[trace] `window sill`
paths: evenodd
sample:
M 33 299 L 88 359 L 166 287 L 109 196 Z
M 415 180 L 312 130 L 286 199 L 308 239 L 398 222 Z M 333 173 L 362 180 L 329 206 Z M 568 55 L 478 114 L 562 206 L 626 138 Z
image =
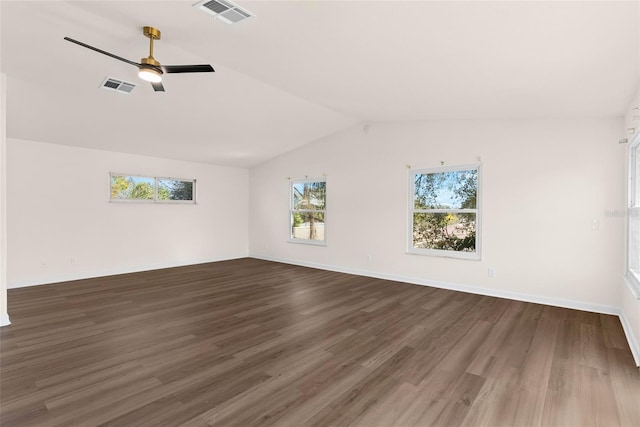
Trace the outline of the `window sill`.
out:
M 288 239 L 287 243 L 292 243 L 309 245 L 316 246 L 327 246 L 326 241 L 327 240 L 319 240 L 299 239 Z
M 481 257 L 480 253 L 476 252 L 457 252 L 441 250 L 425 249 L 421 249 L 409 248 L 406 253 L 410 255 L 430 256 L 433 257 L 455 259 L 467 260 L 476 261 L 480 261 Z

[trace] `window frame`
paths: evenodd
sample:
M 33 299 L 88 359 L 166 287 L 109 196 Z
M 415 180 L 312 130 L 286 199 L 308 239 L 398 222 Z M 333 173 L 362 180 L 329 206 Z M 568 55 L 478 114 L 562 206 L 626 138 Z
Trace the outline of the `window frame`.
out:
M 169 204 L 197 204 L 196 199 L 196 186 L 197 180 L 194 178 L 180 178 L 160 176 L 152 176 L 136 174 L 109 172 L 109 202 L 120 203 L 138 203 Z M 127 178 L 131 177 L 136 178 L 144 178 L 153 180 L 153 199 L 124 199 L 111 197 L 113 177 L 118 177 L 118 176 Z M 159 181 L 163 180 L 192 182 L 192 200 L 182 200 L 158 199 L 158 195 Z
M 289 179 L 289 205 L 288 238 L 286 242 L 319 246 L 327 246 L 327 215 L 326 178 L 315 178 L 310 179 L 306 178 L 304 179 Z M 294 194 L 293 189 L 296 184 L 314 183 L 321 182 L 325 183 L 325 190 L 324 209 L 296 209 L 294 206 Z M 294 214 L 295 212 L 306 213 L 322 213 L 324 218 L 323 225 L 323 239 L 306 239 L 293 237 L 293 228 Z
M 482 166 L 480 162 L 470 164 L 413 169 L 409 169 L 408 176 L 409 185 L 408 202 L 407 253 L 412 254 L 448 258 L 479 261 L 481 260 L 482 224 L 481 206 L 482 194 Z M 414 213 L 450 213 L 474 213 L 476 220 L 476 243 L 474 252 L 455 251 L 439 249 L 419 248 L 414 247 L 413 242 L 414 218 Z M 433 174 L 447 172 L 451 172 L 476 169 L 477 171 L 476 202 L 476 209 L 415 209 L 415 176 L 422 174 Z
M 636 227 L 640 228 L 640 166 L 637 164 L 640 163 L 640 133 L 637 133 L 629 145 L 628 156 L 628 189 L 627 212 L 627 223 L 626 238 L 627 242 L 626 259 L 626 272 L 625 277 L 627 282 L 635 297 L 640 300 L 640 271 L 634 272 L 631 268 L 631 257 L 634 255 L 631 250 L 633 237 L 632 234 L 632 221 L 635 220 L 639 223 Z M 635 256 L 640 256 L 638 252 Z

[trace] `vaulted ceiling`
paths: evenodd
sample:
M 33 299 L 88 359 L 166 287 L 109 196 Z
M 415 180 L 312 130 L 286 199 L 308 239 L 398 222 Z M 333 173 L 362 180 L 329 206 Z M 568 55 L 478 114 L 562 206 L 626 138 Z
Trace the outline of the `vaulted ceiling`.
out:
M 191 6 L 196 0 L 170 1 L 1 1 L 1 71 L 7 75 L 7 137 L 248 168 L 292 149 L 361 123 L 451 119 L 611 117 L 623 115 L 640 80 L 640 10 L 638 1 L 467 1 L 237 1 L 258 16 L 231 26 Z M 164 75 L 165 93 L 157 93 L 138 77 L 136 68 L 62 40 L 65 35 L 137 62 L 148 54 L 148 41 L 142 34 L 142 26 L 155 26 L 163 32 L 153 54 L 163 64 L 212 64 L 216 73 Z M 139 84 L 129 96 L 99 88 L 106 76 Z

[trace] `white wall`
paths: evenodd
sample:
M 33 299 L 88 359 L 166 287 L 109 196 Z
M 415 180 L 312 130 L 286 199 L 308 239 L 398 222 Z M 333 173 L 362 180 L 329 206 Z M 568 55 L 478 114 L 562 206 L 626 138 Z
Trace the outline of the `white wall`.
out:
M 243 257 L 248 255 L 248 170 L 94 150 L 13 139 L 7 139 L 8 288 L 30 285 Z M 110 171 L 121 173 L 196 179 L 197 205 L 129 203 L 109 203 L 109 175 Z
M 619 281 L 624 268 L 622 237 L 624 233 L 624 218 L 607 213 L 624 210 L 623 170 L 619 163 L 626 146 L 618 144 L 622 119 L 583 120 L 477 121 L 449 121 L 403 124 L 374 124 L 367 130 L 359 127 L 291 152 L 251 170 L 250 219 L 250 254 L 256 257 L 394 279 L 611 313 L 619 313 L 621 293 Z M 415 168 L 473 163 L 479 159 L 483 162 L 482 261 L 455 260 L 406 254 L 408 179 L 407 164 Z M 327 247 L 287 243 L 288 223 L 288 178 L 320 177 L 327 176 Z M 488 267 L 496 268 L 496 278 L 488 278 Z M 592 230 L 593 219 L 598 221 L 598 230 Z
M 636 364 L 640 367 L 640 296 L 636 297 L 630 286 L 623 279 L 621 300 L 623 325 L 635 358 Z M 640 117 L 640 110 L 635 108 L 640 107 L 640 89 L 627 109 L 622 135 L 630 141 L 640 133 L 640 120 L 637 119 Z M 627 165 L 628 157 L 627 151 L 625 151 L 625 155 L 621 161 L 621 166 L 626 172 L 628 167 Z
M 7 265 L 6 261 L 7 255 L 7 242 L 6 203 L 6 74 L 0 74 L 0 326 L 10 325 L 10 321 L 7 310 Z

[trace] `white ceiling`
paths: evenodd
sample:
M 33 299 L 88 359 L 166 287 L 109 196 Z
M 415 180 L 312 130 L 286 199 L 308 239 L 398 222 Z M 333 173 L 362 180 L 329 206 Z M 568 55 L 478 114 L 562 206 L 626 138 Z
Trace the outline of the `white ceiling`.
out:
M 7 74 L 7 137 L 233 166 L 249 167 L 290 150 L 359 123 L 442 119 L 610 117 L 623 115 L 640 80 L 640 9 L 638 1 L 493 1 L 237 1 L 258 17 L 230 26 L 190 6 L 197 1 L 1 1 L 1 71 Z M 154 56 L 163 64 L 213 64 L 215 74 L 173 74 L 164 76 L 165 93 L 156 93 L 137 77 L 137 68 L 62 40 L 65 35 L 137 62 L 148 53 L 148 41 L 141 33 L 145 24 L 162 30 L 162 39 L 155 44 Z M 106 75 L 140 84 L 128 95 L 98 89 Z

